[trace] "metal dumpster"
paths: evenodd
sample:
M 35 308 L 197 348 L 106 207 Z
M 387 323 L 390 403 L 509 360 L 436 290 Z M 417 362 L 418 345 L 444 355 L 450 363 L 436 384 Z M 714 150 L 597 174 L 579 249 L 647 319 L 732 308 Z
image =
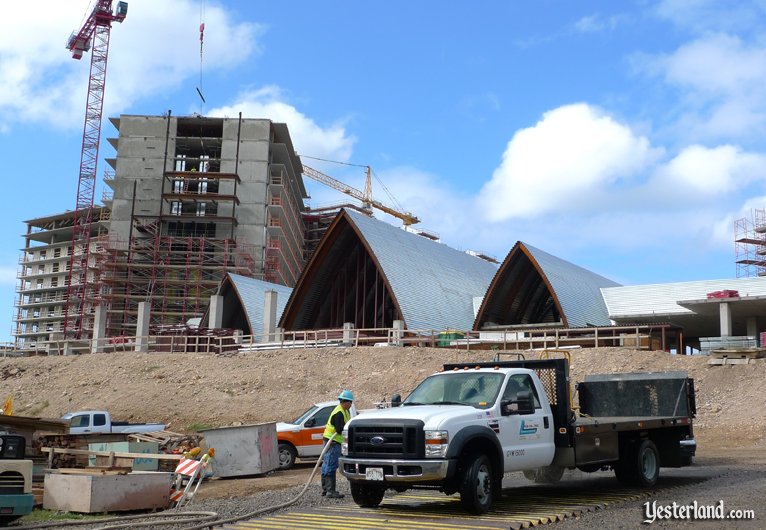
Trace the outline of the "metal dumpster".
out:
M 214 448 L 215 454 L 212 464 L 215 477 L 232 477 L 267 473 L 278 467 L 278 446 L 275 421 L 260 424 L 237 426 L 209 429 L 201 431 L 205 438 L 206 446 Z

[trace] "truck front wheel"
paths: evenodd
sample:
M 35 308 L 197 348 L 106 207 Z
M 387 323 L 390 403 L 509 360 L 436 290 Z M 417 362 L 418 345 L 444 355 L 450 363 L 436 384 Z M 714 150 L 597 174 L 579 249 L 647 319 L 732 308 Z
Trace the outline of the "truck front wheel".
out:
M 368 508 L 375 508 L 380 504 L 384 496 L 385 491 L 385 487 L 375 486 L 361 482 L 354 481 L 350 483 L 350 489 L 354 502 L 361 507 Z
M 295 463 L 297 456 L 297 451 L 291 444 L 287 443 L 278 443 L 278 461 L 279 469 L 284 470 L 291 469 Z
M 492 467 L 489 459 L 486 455 L 480 454 L 474 454 L 467 457 L 460 490 L 461 503 L 466 510 L 474 514 L 482 514 L 488 512 L 494 500 L 495 491 L 492 474 Z

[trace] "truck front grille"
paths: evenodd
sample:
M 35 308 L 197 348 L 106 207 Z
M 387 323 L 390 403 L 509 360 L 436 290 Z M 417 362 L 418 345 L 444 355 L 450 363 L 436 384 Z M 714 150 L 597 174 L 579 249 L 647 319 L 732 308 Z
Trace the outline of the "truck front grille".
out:
M 25 487 L 25 481 L 24 477 L 21 473 L 14 471 L 0 472 L 0 495 L 19 494 L 23 494 Z
M 413 459 L 424 458 L 424 423 L 419 420 L 366 420 L 354 422 L 349 428 L 349 457 L 366 458 Z

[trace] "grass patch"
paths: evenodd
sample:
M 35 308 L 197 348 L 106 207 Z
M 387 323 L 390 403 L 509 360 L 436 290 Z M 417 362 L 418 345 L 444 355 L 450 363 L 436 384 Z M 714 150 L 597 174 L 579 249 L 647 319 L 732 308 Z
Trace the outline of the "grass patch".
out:
M 54 510 L 49 510 L 37 508 L 30 513 L 22 517 L 17 521 L 24 523 L 32 523 L 53 521 L 76 520 L 95 520 L 103 518 L 105 517 L 101 514 L 97 515 L 74 513 L 70 512 L 62 512 Z
M 213 427 L 212 425 L 204 423 L 193 423 L 188 426 L 187 430 L 195 432 L 198 432 L 203 430 L 212 429 Z

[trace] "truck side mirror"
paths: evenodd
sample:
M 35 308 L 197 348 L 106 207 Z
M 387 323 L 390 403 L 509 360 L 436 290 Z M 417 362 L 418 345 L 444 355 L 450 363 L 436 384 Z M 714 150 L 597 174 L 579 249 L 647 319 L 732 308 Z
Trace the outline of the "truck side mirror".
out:
M 505 416 L 514 415 L 525 415 L 534 413 L 535 408 L 531 391 L 519 391 L 514 400 L 501 400 L 501 415 Z
M 399 394 L 393 394 L 391 397 L 391 407 L 399 407 L 401 404 L 401 395 Z

